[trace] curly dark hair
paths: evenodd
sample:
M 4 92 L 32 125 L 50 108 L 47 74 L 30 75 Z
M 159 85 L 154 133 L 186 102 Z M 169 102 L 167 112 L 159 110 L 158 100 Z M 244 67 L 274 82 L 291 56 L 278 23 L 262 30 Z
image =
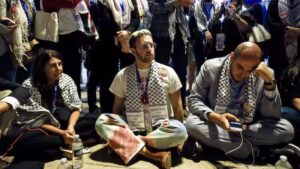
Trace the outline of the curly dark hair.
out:
M 32 72 L 31 78 L 33 86 L 38 87 L 36 88 L 41 89 L 47 86 L 47 77 L 44 70 L 46 65 L 50 60 L 52 57 L 62 60 L 62 56 L 61 55 L 58 51 L 47 49 L 45 49 L 40 52 L 36 58 L 33 63 Z

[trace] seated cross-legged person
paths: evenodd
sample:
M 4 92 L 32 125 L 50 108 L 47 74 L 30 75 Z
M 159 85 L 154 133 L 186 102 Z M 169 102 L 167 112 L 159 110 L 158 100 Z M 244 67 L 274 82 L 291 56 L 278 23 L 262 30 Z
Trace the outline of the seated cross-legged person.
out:
M 98 115 L 91 113 L 81 116 L 81 101 L 78 95 L 76 86 L 73 80 L 68 75 L 63 73 L 62 60 L 61 55 L 57 52 L 53 50 L 43 50 L 37 57 L 33 64 L 32 76 L 23 82 L 23 86 L 29 90 L 31 97 L 25 104 L 21 105 L 17 111 L 15 128 L 21 129 L 21 135 L 15 145 L 15 150 L 21 153 L 21 158 L 25 157 L 23 153 L 27 153 L 27 151 L 44 153 L 51 156 L 51 158 L 47 158 L 45 154 L 45 160 L 49 160 L 60 156 L 55 156 L 62 146 L 63 147 L 68 148 L 73 143 L 75 134 L 78 134 L 83 140 L 100 139 L 94 128 L 95 121 L 98 117 Z M 43 157 L 43 154 L 35 154 L 39 157 Z
M 102 114 L 96 122 L 96 129 L 99 135 L 108 142 L 109 146 L 120 156 L 125 163 L 129 162 L 131 158 L 138 154 L 142 155 L 153 160 L 160 162 L 163 168 L 170 168 L 171 164 L 171 153 L 167 149 L 179 146 L 183 144 L 187 137 L 186 129 L 182 123 L 183 119 L 183 111 L 180 92 L 181 84 L 177 75 L 173 69 L 167 66 L 158 63 L 154 61 L 154 50 L 155 46 L 150 31 L 143 29 L 133 33 L 130 38 L 129 42 L 131 51 L 135 58 L 135 63 L 121 70 L 116 76 L 111 85 L 110 90 L 115 96 L 113 108 L 113 114 Z M 173 111 L 175 119 L 169 118 Z M 126 122 L 123 120 L 122 115 L 126 117 Z M 138 137 L 132 133 L 142 135 Z M 120 151 L 121 148 L 125 151 Z
M 294 138 L 294 130 L 291 124 L 286 120 L 281 118 L 281 101 L 272 70 L 261 60 L 262 54 L 261 50 L 256 44 L 249 42 L 243 42 L 230 54 L 224 57 L 212 59 L 207 61 L 203 64 L 194 84 L 192 88 L 192 92 L 189 98 L 189 108 L 192 114 L 187 118 L 186 125 L 188 133 L 202 144 L 214 148 L 219 149 L 229 156 L 241 159 L 245 159 L 251 157 L 252 151 L 259 152 L 259 146 L 273 146 L 281 144 L 286 144 Z M 237 132 L 230 126 L 230 122 L 239 122 L 242 126 L 242 132 Z

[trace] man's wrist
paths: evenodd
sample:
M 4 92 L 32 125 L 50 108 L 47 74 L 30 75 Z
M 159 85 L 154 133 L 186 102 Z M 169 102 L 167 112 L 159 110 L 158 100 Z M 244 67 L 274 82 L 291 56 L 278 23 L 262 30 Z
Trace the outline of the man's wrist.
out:
M 264 81 L 264 89 L 269 91 L 273 91 L 276 87 L 277 82 L 275 78 L 274 79 L 268 82 Z
M 205 115 L 207 120 L 209 121 L 209 117 L 212 112 L 206 112 Z
M 237 14 L 233 14 L 233 17 L 235 21 L 240 21 L 241 19 L 239 15 Z
M 206 114 L 207 116 L 207 120 L 212 122 L 216 121 L 214 119 L 220 114 L 213 112 L 207 112 Z
M 10 108 L 15 109 L 20 106 L 20 102 L 14 97 L 10 96 L 8 96 L 4 98 L 0 101 L 6 102 L 10 107 Z
M 12 107 L 10 104 L 2 101 L 0 101 L 0 114 L 4 112 L 5 112 L 9 111 Z

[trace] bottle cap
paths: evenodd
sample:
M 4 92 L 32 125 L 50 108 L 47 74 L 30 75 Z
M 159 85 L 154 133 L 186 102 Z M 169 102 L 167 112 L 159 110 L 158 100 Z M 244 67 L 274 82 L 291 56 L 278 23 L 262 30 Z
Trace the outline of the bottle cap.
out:
M 280 155 L 280 160 L 283 161 L 287 161 L 287 156 L 283 155 Z
M 79 137 L 79 135 L 77 134 L 75 134 L 75 139 L 78 139 Z
M 63 164 L 67 162 L 67 159 L 65 158 L 61 158 L 60 161 L 61 164 Z

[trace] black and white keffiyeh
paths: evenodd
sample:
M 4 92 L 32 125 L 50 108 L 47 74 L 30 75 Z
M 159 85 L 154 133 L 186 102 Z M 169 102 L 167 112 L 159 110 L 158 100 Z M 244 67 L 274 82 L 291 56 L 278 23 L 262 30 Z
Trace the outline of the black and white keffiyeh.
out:
M 245 83 L 244 98 L 243 108 L 244 112 L 242 117 L 239 117 L 242 119 L 240 119 L 242 123 L 250 123 L 253 119 L 255 113 L 256 103 L 256 93 L 255 86 L 257 78 L 255 77 L 254 73 L 251 73 Z M 230 66 L 231 62 L 230 60 L 230 56 L 227 56 L 226 60 L 221 71 L 218 88 L 216 102 L 216 106 L 218 106 L 227 107 L 231 102 L 231 98 L 232 98 L 231 94 L 231 90 L 229 78 L 230 72 Z
M 30 91 L 31 97 L 26 103 L 22 105 L 17 109 L 17 113 L 16 122 L 23 128 L 29 128 L 38 127 L 44 124 L 51 124 L 57 127 L 60 127 L 60 124 L 57 119 L 53 116 L 49 110 L 41 106 L 42 98 L 41 94 L 37 88 L 33 86 L 31 79 L 32 78 L 28 78 L 28 79 L 24 81 L 22 85 Z M 63 73 L 61 78 L 59 81 L 58 86 L 61 90 L 61 94 L 65 105 L 69 110 L 81 110 L 82 103 L 77 93 L 77 88 L 74 82 L 71 77 Z
M 97 1 L 101 3 L 105 6 L 110 10 L 114 20 L 118 25 L 121 29 L 127 28 L 130 23 L 131 19 L 131 13 L 134 9 L 134 7 L 132 1 L 133 0 L 125 0 L 121 3 L 123 3 L 123 10 L 120 3 L 120 0 L 99 0 Z
M 142 112 L 143 110 L 143 106 L 141 100 L 141 92 L 139 88 L 136 75 L 137 75 L 137 71 L 136 66 L 134 63 L 133 65 L 129 66 L 129 68 L 127 80 L 127 88 L 125 104 L 126 108 L 126 111 L 131 112 Z M 166 99 L 165 90 L 161 80 L 159 77 L 159 68 L 158 63 L 154 62 L 153 61 L 149 72 L 148 90 L 147 93 L 148 93 L 149 105 L 166 105 L 167 103 Z

